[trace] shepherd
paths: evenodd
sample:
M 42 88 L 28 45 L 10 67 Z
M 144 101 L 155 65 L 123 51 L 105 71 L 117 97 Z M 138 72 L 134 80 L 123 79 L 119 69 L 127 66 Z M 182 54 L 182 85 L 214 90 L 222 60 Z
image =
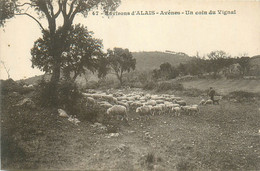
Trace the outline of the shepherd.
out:
M 215 89 L 214 91 L 213 87 L 210 87 L 208 94 L 208 95 L 213 102 L 214 105 L 214 103 Z

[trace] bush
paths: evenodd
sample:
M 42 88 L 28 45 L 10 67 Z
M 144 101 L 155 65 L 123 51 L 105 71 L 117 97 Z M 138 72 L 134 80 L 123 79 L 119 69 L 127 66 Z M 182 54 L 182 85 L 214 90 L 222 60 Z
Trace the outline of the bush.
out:
M 148 90 L 152 90 L 156 88 L 157 87 L 157 83 L 156 83 L 153 81 L 148 81 L 148 82 L 144 84 L 143 89 Z
M 159 83 L 156 89 L 156 91 L 160 92 L 161 91 L 173 90 L 176 91 L 182 91 L 184 90 L 184 86 L 182 84 L 178 83 L 166 82 L 161 82 L 163 83 Z
M 5 95 L 12 92 L 16 92 L 20 94 L 25 94 L 33 91 L 35 89 L 33 88 L 24 88 L 23 85 L 18 83 L 11 79 L 6 79 L 8 80 L 2 80 L 0 81 L 1 89 L 1 94 L 4 95 Z
M 96 81 L 88 81 L 86 84 L 86 89 L 95 89 L 99 87 L 99 83 Z
M 71 81 L 67 81 L 63 80 L 58 83 L 56 89 L 56 93 L 55 90 L 55 86 L 54 84 L 50 82 L 46 82 L 45 80 L 41 80 L 38 86 L 38 88 L 37 93 L 38 91 L 39 104 L 44 107 L 57 107 L 62 108 L 66 110 L 70 110 L 73 109 L 79 98 L 80 100 L 81 96 L 81 95 L 75 83 Z
M 260 98 L 260 94 L 258 93 L 249 92 L 243 91 L 233 91 L 235 92 L 230 92 L 227 96 L 223 97 L 229 99 L 234 99 L 238 101 L 238 102 L 247 101 L 254 101 Z
M 86 121 L 95 122 L 97 121 L 97 117 L 101 114 L 103 114 L 103 113 L 100 109 L 98 105 L 86 105 L 86 101 L 87 100 L 83 99 L 80 104 L 79 102 L 76 106 L 78 109 L 78 113 L 77 111 L 76 115 L 79 119 L 80 120 Z

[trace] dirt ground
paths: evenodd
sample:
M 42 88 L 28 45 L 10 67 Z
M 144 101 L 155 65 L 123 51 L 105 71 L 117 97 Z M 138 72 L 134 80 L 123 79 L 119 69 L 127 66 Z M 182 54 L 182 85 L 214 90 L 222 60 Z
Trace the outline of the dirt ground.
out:
M 1 165 L 2 169 L 23 169 L 86 170 L 108 170 L 112 169 L 121 170 L 260 170 L 260 117 L 259 102 L 246 103 L 238 103 L 222 100 L 220 105 L 214 105 L 200 106 L 200 114 L 192 116 L 187 115 L 173 116 L 171 114 L 151 116 L 148 121 L 133 112 L 129 113 L 129 125 L 122 124 L 116 134 L 111 134 L 111 130 L 106 130 L 101 127 L 89 122 L 80 122 L 78 126 L 73 124 L 66 119 L 58 116 L 54 111 L 41 108 L 28 109 L 14 106 L 22 97 L 14 95 L 8 95 L 3 112 L 1 116 L 1 140 L 2 144 L 1 153 L 2 161 Z M 199 97 L 182 97 L 190 104 L 196 104 L 200 101 Z

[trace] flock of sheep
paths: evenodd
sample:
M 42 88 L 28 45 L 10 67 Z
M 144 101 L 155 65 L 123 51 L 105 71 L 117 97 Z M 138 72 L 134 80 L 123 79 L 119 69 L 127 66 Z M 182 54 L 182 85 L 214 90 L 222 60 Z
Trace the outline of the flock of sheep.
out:
M 99 107 L 104 109 L 108 115 L 112 117 L 116 117 L 118 119 L 124 120 L 128 120 L 128 115 L 129 111 L 133 111 L 137 113 L 142 117 L 145 117 L 145 119 L 149 119 L 153 115 L 170 114 L 175 116 L 179 116 L 182 114 L 194 115 L 199 113 L 199 107 L 200 106 L 196 104 L 192 105 L 188 105 L 181 97 L 177 97 L 173 95 L 165 94 L 158 95 L 146 94 L 142 92 L 134 92 L 127 94 L 123 93 L 121 89 L 114 93 L 108 93 L 92 91 L 88 91 L 87 93 L 81 93 L 87 100 L 87 105 L 99 105 Z M 200 105 L 207 104 L 212 104 L 212 100 L 201 100 Z

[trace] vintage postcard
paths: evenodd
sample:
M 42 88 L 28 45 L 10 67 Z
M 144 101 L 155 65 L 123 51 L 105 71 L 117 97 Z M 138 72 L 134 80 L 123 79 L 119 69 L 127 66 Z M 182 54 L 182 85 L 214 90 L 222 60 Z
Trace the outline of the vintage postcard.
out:
M 1 170 L 160 170 L 260 170 L 260 116 L 260 1 L 219 0 L 217 1 L 203 0 L 196 1 L 188 0 L 18 0 L 0 0 L 0 36 L 1 138 Z

